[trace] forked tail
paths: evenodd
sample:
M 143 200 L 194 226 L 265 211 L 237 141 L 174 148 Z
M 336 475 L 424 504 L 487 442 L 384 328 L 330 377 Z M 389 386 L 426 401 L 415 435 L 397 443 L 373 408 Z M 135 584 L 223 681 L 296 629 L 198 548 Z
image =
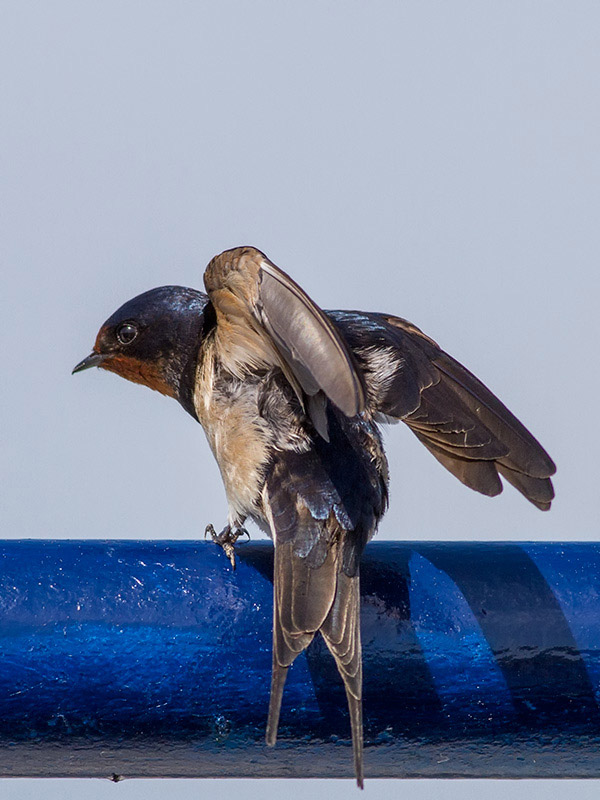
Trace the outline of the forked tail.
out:
M 266 734 L 266 744 L 273 747 L 276 743 L 283 692 L 289 667 L 297 656 L 309 645 L 319 630 L 335 660 L 344 684 L 349 708 L 353 747 L 354 766 L 358 787 L 363 788 L 362 670 L 359 609 L 359 573 L 351 577 L 341 571 L 337 547 L 333 546 L 319 568 L 310 567 L 306 560 L 295 555 L 291 543 L 283 543 L 275 547 L 273 652 L 271 691 Z

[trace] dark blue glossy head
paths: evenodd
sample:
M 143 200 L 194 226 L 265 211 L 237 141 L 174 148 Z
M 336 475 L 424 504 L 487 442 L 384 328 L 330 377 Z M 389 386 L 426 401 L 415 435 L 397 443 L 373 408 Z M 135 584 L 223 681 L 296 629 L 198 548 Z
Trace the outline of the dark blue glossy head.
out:
M 207 295 L 194 289 L 177 286 L 163 286 L 148 291 L 128 301 L 109 317 L 98 333 L 92 354 L 77 365 L 72 372 L 76 372 L 95 366 L 112 371 L 127 379 L 147 386 L 164 394 L 178 399 L 193 416 L 192 390 L 199 347 L 203 337 L 214 324 L 214 314 Z

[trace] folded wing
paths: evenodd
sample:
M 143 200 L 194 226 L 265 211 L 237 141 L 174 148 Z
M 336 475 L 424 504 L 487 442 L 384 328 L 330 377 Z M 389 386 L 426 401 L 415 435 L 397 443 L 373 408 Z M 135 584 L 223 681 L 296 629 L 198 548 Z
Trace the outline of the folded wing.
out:
M 365 408 L 365 391 L 362 376 L 346 343 L 328 317 L 289 276 L 275 265 L 261 251 L 246 247 L 227 251 L 214 258 L 207 267 L 204 278 L 207 291 L 216 311 L 220 352 L 227 367 L 236 375 L 261 366 L 280 366 L 323 437 L 327 438 L 325 406 L 327 398 L 348 416 L 354 416 Z
M 363 372 L 367 389 L 367 404 L 382 421 L 402 420 L 437 459 L 464 484 L 481 493 L 492 496 L 502 492 L 501 475 L 531 502 L 542 510 L 548 509 L 554 496 L 550 477 L 556 469 L 552 460 L 536 439 L 484 384 L 412 324 L 403 319 L 385 314 L 334 311 L 328 313 L 342 332 L 352 349 Z

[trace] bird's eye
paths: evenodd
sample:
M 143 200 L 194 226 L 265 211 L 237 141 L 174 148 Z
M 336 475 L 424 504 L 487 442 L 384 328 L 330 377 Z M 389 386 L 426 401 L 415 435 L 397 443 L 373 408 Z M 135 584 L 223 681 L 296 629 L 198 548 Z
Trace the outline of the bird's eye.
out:
M 119 342 L 124 345 L 128 345 L 137 337 L 138 333 L 138 329 L 136 325 L 132 323 L 124 323 L 118 328 L 116 332 L 116 336 Z

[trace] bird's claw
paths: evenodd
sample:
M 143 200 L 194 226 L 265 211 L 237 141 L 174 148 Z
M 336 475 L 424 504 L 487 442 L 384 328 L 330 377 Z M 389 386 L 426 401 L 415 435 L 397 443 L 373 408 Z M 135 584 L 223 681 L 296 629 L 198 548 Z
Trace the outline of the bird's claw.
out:
M 215 530 L 213 524 L 208 524 L 205 530 L 205 538 L 210 535 L 214 543 L 222 547 L 232 566 L 232 569 L 236 570 L 235 549 L 235 545 L 240 536 L 246 535 L 250 541 L 250 535 L 246 529 L 242 527 L 237 527 L 233 528 L 228 524 L 219 534 Z

